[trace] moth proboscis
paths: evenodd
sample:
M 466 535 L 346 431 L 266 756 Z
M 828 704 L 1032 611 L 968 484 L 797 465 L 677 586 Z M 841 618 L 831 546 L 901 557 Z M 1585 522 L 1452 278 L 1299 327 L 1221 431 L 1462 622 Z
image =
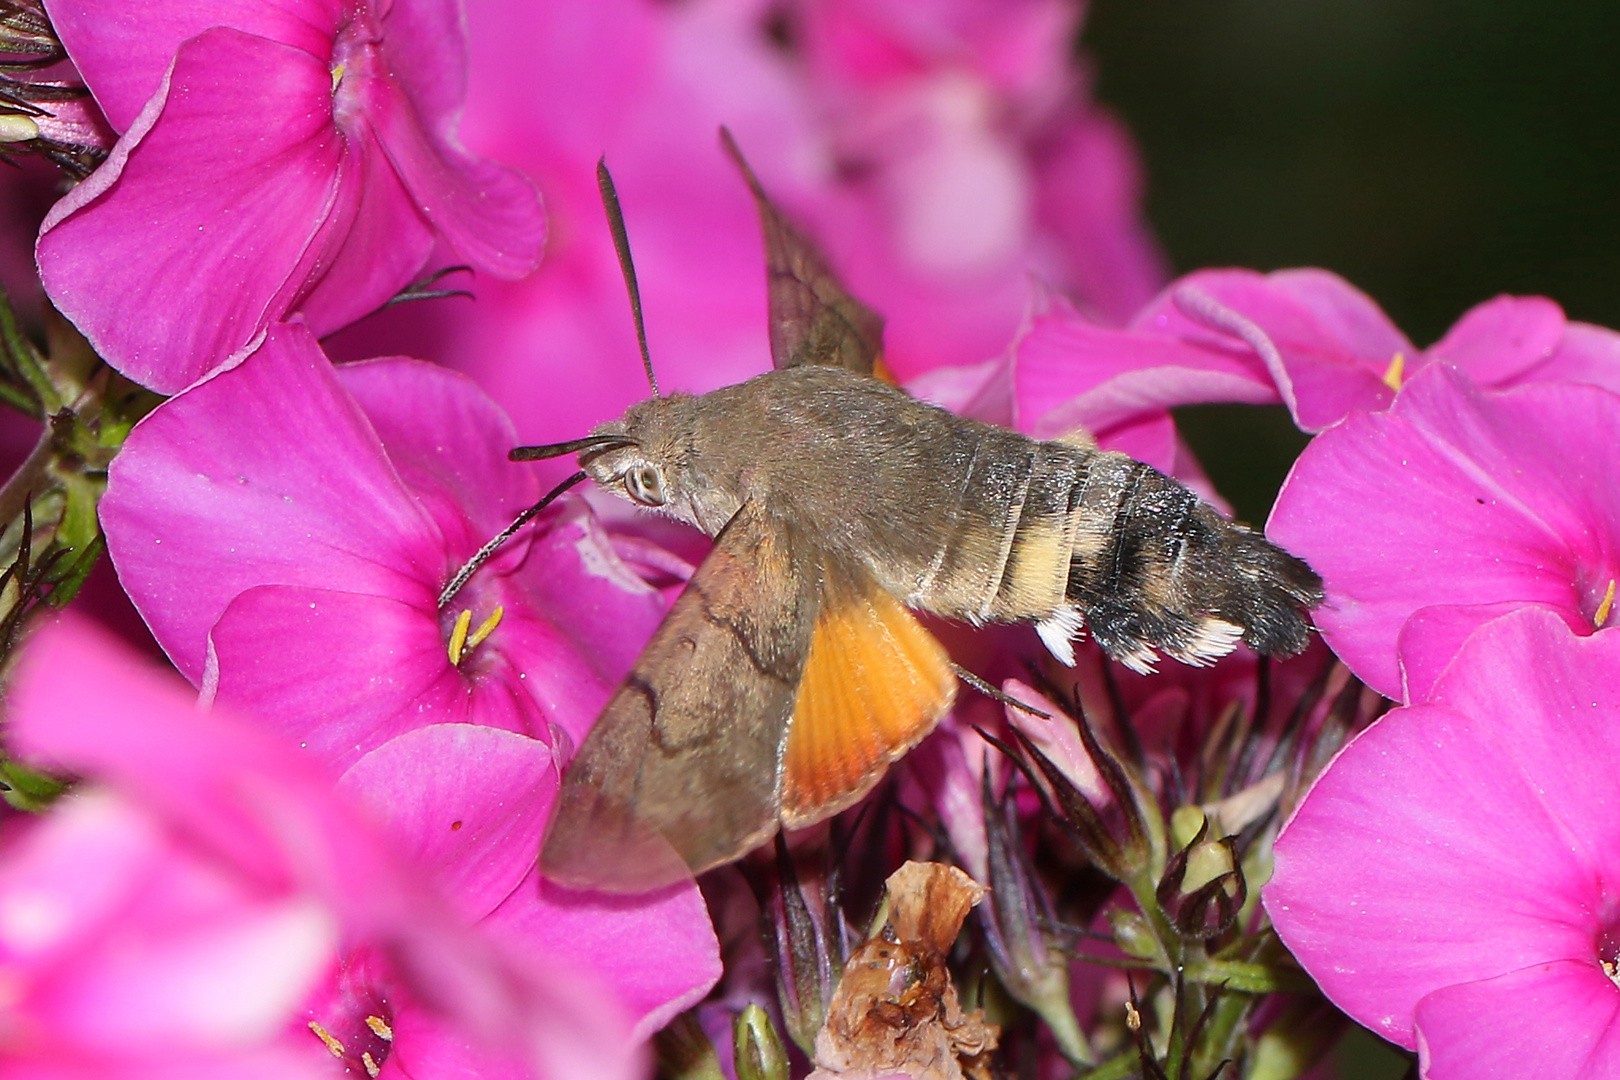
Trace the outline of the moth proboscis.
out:
M 971 622 L 1032 622 L 1049 651 L 1067 664 L 1082 625 L 1111 656 L 1142 672 L 1161 654 L 1205 665 L 1244 642 L 1262 654 L 1294 654 L 1307 644 L 1308 609 L 1321 600 L 1320 580 L 1303 562 L 1220 515 L 1179 483 L 1120 453 L 1033 439 L 917 401 L 880 377 L 882 320 L 843 288 L 816 247 L 774 206 L 727 132 L 721 138 L 755 196 L 765 241 L 773 371 L 703 395 L 654 395 L 575 443 L 513 450 L 514 461 L 578 452 L 581 470 L 607 491 L 693 524 L 715 543 L 607 706 L 566 772 L 543 848 L 542 872 L 565 885 L 623 891 L 653 889 L 739 857 L 783 828 L 807 827 L 856 802 L 951 709 L 957 682 L 949 656 L 911 611 Z M 650 376 L 629 244 L 605 165 L 598 170 Z

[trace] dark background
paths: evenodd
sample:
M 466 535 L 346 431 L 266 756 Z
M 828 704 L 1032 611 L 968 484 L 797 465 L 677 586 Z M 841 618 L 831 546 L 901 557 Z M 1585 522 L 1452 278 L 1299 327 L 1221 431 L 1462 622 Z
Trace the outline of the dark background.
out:
M 1141 144 L 1149 180 L 1148 212 L 1177 273 L 1208 266 L 1236 265 L 1265 270 L 1312 264 L 1334 270 L 1374 297 L 1418 346 L 1430 345 L 1469 306 L 1502 292 L 1543 294 L 1559 300 L 1571 317 L 1620 328 L 1620 5 L 1610 0 L 1539 4 L 1523 0 L 1093 0 L 1083 42 L 1095 63 L 1097 96 L 1122 114 Z M 1273 410 L 1209 407 L 1178 412 L 1184 431 L 1220 488 L 1249 521 L 1263 521 L 1275 488 L 1304 440 Z

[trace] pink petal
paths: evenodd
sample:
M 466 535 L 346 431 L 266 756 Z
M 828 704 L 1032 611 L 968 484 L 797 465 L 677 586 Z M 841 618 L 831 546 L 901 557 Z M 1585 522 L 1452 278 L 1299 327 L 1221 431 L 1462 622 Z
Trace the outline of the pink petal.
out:
M 468 64 L 464 6 L 454 0 L 391 0 L 386 5 L 377 4 L 389 72 L 405 87 L 426 128 L 444 138 L 452 138 L 467 90 Z
M 1365 681 L 1388 697 L 1401 694 L 1396 648 L 1400 628 L 1416 609 L 1437 605 L 1544 604 L 1562 609 L 1571 619 L 1593 619 L 1609 580 L 1620 577 L 1620 555 L 1612 539 L 1620 535 L 1620 460 L 1612 453 L 1612 433 L 1620 422 L 1620 398 L 1594 387 L 1541 383 L 1498 394 L 1481 394 L 1456 370 L 1438 364 L 1414 376 L 1387 414 L 1354 414 L 1306 447 L 1279 496 L 1266 532 L 1271 538 L 1312 565 L 1324 577 L 1327 599 L 1315 618 L 1332 648 Z
M 1610 891 L 1620 884 L 1620 793 L 1609 779 L 1607 763 L 1620 761 L 1620 726 L 1611 721 L 1620 711 L 1620 634 L 1605 630 L 1582 638 L 1553 613 L 1542 609 L 1527 609 L 1489 623 L 1476 633 L 1432 690 L 1431 700 L 1484 719 L 1509 749 L 1517 767 L 1539 793 L 1541 801 L 1565 828 L 1561 847 L 1580 853 L 1598 869 Z
M 442 1077 L 463 1080 L 634 1080 L 643 1075 L 642 1063 L 629 1040 L 624 1023 L 610 1003 L 602 1000 L 585 980 L 570 978 L 561 970 L 538 968 L 522 1036 L 526 1056 L 489 1050 L 468 1039 L 466 1031 L 410 1000 L 394 1003 L 394 1040 L 379 1080 L 437 1080 Z
M 1082 742 L 1074 720 L 1064 715 L 1061 709 L 1027 685 L 1015 679 L 1007 679 L 1001 689 L 1009 696 L 1049 714 L 1051 719 L 1044 719 L 1010 706 L 1004 706 L 1007 722 L 1023 733 L 1093 805 L 1101 809 L 1112 803 L 1112 796 Z
M 1017 427 L 1038 437 L 1054 438 L 1080 427 L 1096 431 L 1178 405 L 1217 401 L 1237 401 L 1274 404 L 1280 400 L 1263 367 L 1242 349 L 1223 342 L 1197 346 L 1177 338 L 1154 333 L 1105 329 L 1060 308 L 1038 319 L 1016 345 L 1014 375 Z
M 1073 274 L 1078 295 L 1109 324 L 1122 325 L 1155 294 L 1167 277 L 1165 260 L 1140 214 L 1143 183 L 1141 161 L 1129 132 L 1111 112 L 1093 107 L 1063 126 L 1038 155 L 1036 164 L 1037 212 L 1041 220 L 1065 246 L 1074 263 Z
M 1516 600 L 1493 604 L 1467 605 L 1437 605 L 1420 609 L 1408 618 L 1399 631 L 1397 644 L 1402 684 L 1401 700 L 1416 704 L 1428 701 L 1435 683 L 1450 665 L 1469 636 L 1494 619 L 1526 607 Z M 1588 630 L 1590 623 L 1573 621 L 1572 613 L 1556 607 L 1543 608 L 1563 619 L 1576 633 Z
M 39 630 L 26 646 L 11 694 L 9 744 L 24 757 L 53 769 L 94 776 L 153 810 L 171 827 L 262 888 L 284 890 L 295 873 L 353 912 L 362 900 L 347 885 L 368 881 L 368 888 L 386 889 L 395 879 L 353 821 L 330 799 L 331 776 L 273 737 L 223 715 L 200 713 L 189 689 L 171 676 L 134 658 L 103 631 L 82 619 L 64 618 Z
M 87 336 L 100 354 L 127 376 L 164 393 L 175 393 L 244 350 L 269 321 L 286 313 L 310 268 L 315 237 L 343 194 L 344 144 L 332 122 L 332 80 L 325 64 L 305 51 L 220 27 L 189 41 L 177 52 L 167 87 L 144 110 L 106 164 L 58 204 L 45 221 L 37 252 L 41 275 L 54 302 Z
M 233 596 L 249 586 L 271 583 L 300 584 L 430 602 L 448 563 L 438 531 L 401 484 L 361 409 L 343 390 L 306 327 L 294 325 L 273 328 L 265 343 L 246 363 L 165 404 L 137 426 L 110 470 L 109 488 L 100 508 L 110 552 L 124 585 L 163 648 L 189 678 L 201 679 L 208 632 Z
M 324 336 L 380 308 L 418 275 L 434 251 L 436 241 L 432 228 L 374 136 L 357 119 L 339 126 L 346 154 L 333 208 L 311 246 L 311 256 L 304 273 L 273 314 L 286 319 L 290 311 L 301 315 L 318 336 Z
M 1533 1075 L 1581 1080 L 1612 1080 L 1620 1074 L 1616 1059 L 1620 1047 L 1620 991 L 1593 961 L 1558 960 L 1489 978 L 1443 988 L 1422 999 L 1415 1010 L 1425 1080 L 1512 1080 Z
M 399 850 L 429 870 L 439 891 L 466 922 L 475 922 L 503 902 L 534 865 L 559 774 L 546 744 L 517 734 L 469 724 L 440 725 L 419 728 L 393 739 L 363 757 L 343 775 L 338 788 L 351 793 L 381 821 Z
M 693 883 L 673 886 L 655 893 L 636 895 L 612 895 L 569 891 L 541 878 L 535 870 L 481 926 L 517 955 L 543 957 L 565 969 L 589 973 L 610 989 L 634 1024 L 634 1040 L 643 1041 L 683 1010 L 701 1000 L 718 979 L 721 971 L 718 944 L 701 895 Z
M 414 497 L 427 508 L 452 547 L 464 548 L 469 555 L 539 499 L 539 489 L 529 468 L 507 461 L 507 452 L 519 443 L 511 421 L 469 377 L 429 364 L 401 357 L 341 365 L 337 370 L 338 380 L 359 404 L 380 439 L 387 456 Z
M 1587 383 L 1620 392 L 1620 334 L 1606 328 L 1575 322 L 1567 324 L 1562 340 L 1553 354 L 1545 364 L 1529 373 L 1531 377 L 1543 381 L 1566 381 Z
M 338 4 L 321 0 L 214 0 L 135 5 L 101 0 L 50 0 L 46 5 L 51 23 L 115 130 L 126 132 L 149 98 L 159 89 L 174 53 L 186 41 L 215 26 L 228 27 L 300 49 L 319 59 L 330 55 L 333 35 L 342 16 Z
M 160 825 L 121 797 L 88 785 L 64 797 L 51 812 L 9 845 L 0 868 L 0 955 L 8 965 L 61 969 L 63 959 L 122 919 L 131 895 L 150 876 L 152 864 L 168 853 Z
M 338 929 L 330 912 L 306 897 L 253 905 L 239 904 L 234 911 L 209 913 L 211 917 L 168 926 L 146 924 L 133 933 L 120 933 L 94 966 L 84 965 L 72 984 L 57 987 L 48 1000 L 57 1031 L 73 1044 L 107 1053 L 153 1053 L 177 1046 L 246 1048 L 275 1036 L 329 968 L 337 945 Z
M 1361 1023 L 1408 1048 L 1414 1047 L 1413 1012 L 1421 998 L 1443 987 L 1553 959 L 1594 955 L 1591 911 L 1602 889 L 1591 864 L 1569 849 L 1561 823 L 1549 814 L 1542 795 L 1521 771 L 1508 741 L 1524 733 L 1498 730 L 1509 717 L 1474 718 L 1447 707 L 1413 706 L 1390 713 L 1348 745 L 1318 781 L 1276 842 L 1276 870 L 1262 897 L 1279 935 L 1331 1000 Z
M 1560 344 L 1566 325 L 1563 310 L 1553 301 L 1540 297 L 1516 297 L 1503 295 L 1479 305 L 1464 314 L 1439 342 L 1425 352 L 1428 359 L 1448 362 L 1466 371 L 1475 382 L 1485 387 L 1509 383 L 1548 359 Z
M 261 724 L 333 770 L 344 770 L 386 741 L 427 724 L 465 722 L 472 711 L 471 695 L 462 676 L 449 665 L 444 635 L 430 601 L 414 606 L 391 598 L 294 586 L 262 586 L 246 590 L 231 602 L 210 634 L 217 661 L 215 702 L 261 718 Z
M 519 278 L 536 268 L 547 231 L 535 185 L 521 174 L 490 160 L 473 156 L 442 137 L 434 138 L 425 129 L 404 89 L 391 79 L 377 78 L 358 91 L 365 99 L 364 115 L 416 203 L 460 258 L 501 278 Z
M 1382 408 L 1392 395 L 1382 378 L 1398 353 L 1412 360 L 1416 352 L 1370 299 L 1335 275 L 1313 268 L 1260 275 L 1250 271 L 1226 270 L 1201 271 L 1181 279 L 1133 319 L 1131 329 L 1169 333 L 1196 344 L 1239 342 L 1263 360 L 1262 344 L 1274 348 L 1282 370 L 1269 372 L 1301 428 L 1318 432 L 1356 408 Z M 1194 317 L 1201 303 L 1211 311 Z M 1226 311 L 1226 318 L 1214 318 L 1214 311 Z

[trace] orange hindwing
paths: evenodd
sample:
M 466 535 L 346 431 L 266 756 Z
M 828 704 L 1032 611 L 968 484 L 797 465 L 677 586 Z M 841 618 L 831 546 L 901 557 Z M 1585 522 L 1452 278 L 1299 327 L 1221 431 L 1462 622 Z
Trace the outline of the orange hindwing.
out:
M 873 582 L 863 588 L 826 596 L 817 619 L 788 732 L 782 767 L 781 820 L 786 828 L 799 828 L 823 819 L 853 804 L 875 785 L 887 767 L 929 733 L 955 700 L 956 678 L 946 652 L 901 603 Z

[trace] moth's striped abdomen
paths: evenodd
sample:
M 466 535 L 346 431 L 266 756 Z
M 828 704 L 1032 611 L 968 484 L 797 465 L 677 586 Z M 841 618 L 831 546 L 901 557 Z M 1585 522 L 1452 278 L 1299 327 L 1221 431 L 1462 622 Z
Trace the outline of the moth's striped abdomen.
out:
M 1244 527 L 1228 522 L 1183 485 L 1124 455 L 1055 442 L 1037 442 L 1008 431 L 951 418 L 943 423 L 972 431 L 977 440 L 943 544 L 915 599 L 918 605 L 941 614 L 978 621 L 1033 621 L 1054 653 L 1067 661 L 1073 654 L 1068 642 L 1083 624 L 1109 653 L 1133 668 L 1146 670 L 1161 652 L 1188 663 L 1203 664 L 1230 651 L 1240 639 L 1263 654 L 1292 654 L 1307 644 L 1307 609 L 1321 600 L 1320 580 L 1306 565 Z

